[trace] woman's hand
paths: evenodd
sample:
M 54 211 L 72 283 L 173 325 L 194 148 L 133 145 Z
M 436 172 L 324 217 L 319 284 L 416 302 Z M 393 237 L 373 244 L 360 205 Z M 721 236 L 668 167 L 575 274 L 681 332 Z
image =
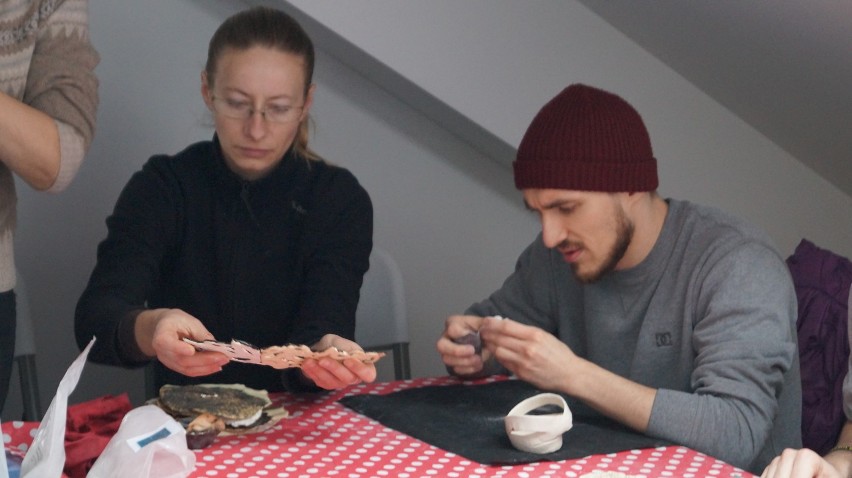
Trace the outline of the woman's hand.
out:
M 213 336 L 197 318 L 179 309 L 155 309 L 142 312 L 137 318 L 135 328 L 137 343 L 144 354 L 155 357 L 166 367 L 187 376 L 204 376 L 221 371 L 223 366 L 229 362 L 229 357 L 217 352 L 197 351 L 194 346 L 184 342 L 182 338 L 190 338 L 197 341 L 214 340 Z
M 346 358 L 342 362 L 328 357 L 323 357 L 319 359 L 307 359 L 302 364 L 302 371 L 305 376 L 310 379 L 318 386 L 324 389 L 331 390 L 341 388 L 363 382 L 373 382 L 376 377 L 375 364 L 366 364 L 354 358 Z M 350 353 L 364 350 L 356 343 L 333 334 L 327 334 L 310 348 L 320 352 L 331 347 Z

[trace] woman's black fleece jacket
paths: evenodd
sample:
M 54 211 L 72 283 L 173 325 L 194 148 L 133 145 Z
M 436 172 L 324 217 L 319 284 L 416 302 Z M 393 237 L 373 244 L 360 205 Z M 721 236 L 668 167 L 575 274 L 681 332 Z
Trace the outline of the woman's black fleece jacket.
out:
M 312 344 L 329 332 L 353 339 L 359 291 L 372 247 L 372 205 L 368 194 L 349 171 L 326 163 L 297 157 L 291 149 L 272 173 L 256 181 L 245 181 L 226 168 L 218 140 L 195 143 L 174 156 L 154 155 L 128 182 L 118 200 L 112 215 L 107 218 L 108 236 L 98 247 L 97 263 L 75 312 L 76 341 L 82 349 L 95 335 L 98 339 L 89 356 L 95 362 L 132 367 L 143 366 L 150 360 L 140 352 L 132 333 L 135 317 L 145 308 L 179 308 L 201 320 L 218 341 L 239 339 L 260 347 L 290 344 Z M 218 374 L 190 379 L 156 363 L 156 384 L 239 383 L 276 392 L 294 383 L 294 375 L 261 365 L 230 363 Z

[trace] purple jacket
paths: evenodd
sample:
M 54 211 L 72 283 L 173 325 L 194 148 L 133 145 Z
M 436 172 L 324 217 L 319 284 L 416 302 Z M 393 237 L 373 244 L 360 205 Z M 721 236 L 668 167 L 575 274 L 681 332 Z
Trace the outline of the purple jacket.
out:
M 816 246 L 804 238 L 787 261 L 794 282 L 798 303 L 798 317 L 797 324 L 802 384 L 802 445 L 823 455 L 835 444 L 842 426 L 846 420 L 843 410 L 842 388 L 844 378 L 848 370 L 849 340 L 847 332 L 847 321 L 849 292 L 852 285 L 852 262 L 848 259 Z

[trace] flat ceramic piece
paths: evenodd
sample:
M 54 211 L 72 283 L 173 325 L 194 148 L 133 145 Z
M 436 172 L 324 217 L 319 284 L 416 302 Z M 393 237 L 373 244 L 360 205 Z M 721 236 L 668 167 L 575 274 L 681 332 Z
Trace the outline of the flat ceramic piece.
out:
M 329 348 L 320 352 L 312 351 L 307 345 L 290 345 L 286 346 L 274 346 L 265 348 L 261 350 L 261 363 L 278 369 L 294 367 L 300 367 L 305 359 L 318 359 L 326 357 L 339 361 L 342 361 L 348 358 L 353 358 L 367 364 L 376 362 L 386 354 L 382 352 L 366 352 L 362 351 L 348 352 L 340 350 L 334 347 Z
M 366 352 L 362 351 L 348 352 L 332 347 L 320 352 L 313 351 L 306 345 L 298 345 L 294 344 L 283 346 L 273 346 L 260 349 L 240 340 L 233 340 L 229 343 L 219 342 L 211 340 L 205 341 L 200 341 L 184 338 L 183 340 L 192 345 L 198 350 L 219 352 L 227 356 L 233 361 L 266 365 L 277 369 L 292 368 L 300 368 L 305 359 L 317 359 L 328 357 L 338 361 L 342 361 L 347 358 L 353 358 L 364 363 L 374 363 L 386 355 L 382 352 Z
M 198 350 L 218 352 L 227 356 L 233 361 L 248 363 L 261 364 L 261 359 L 260 350 L 248 343 L 237 340 L 232 340 L 231 343 L 218 342 L 213 340 L 197 341 L 184 337 L 183 341 L 192 345 Z

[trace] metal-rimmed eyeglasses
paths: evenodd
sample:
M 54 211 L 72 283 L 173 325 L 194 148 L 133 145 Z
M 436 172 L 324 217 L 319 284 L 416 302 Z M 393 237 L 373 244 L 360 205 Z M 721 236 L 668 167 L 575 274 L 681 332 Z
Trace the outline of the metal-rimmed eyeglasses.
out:
M 259 113 L 263 118 L 270 122 L 277 123 L 290 123 L 299 121 L 304 106 L 296 106 L 273 104 L 268 104 L 262 109 L 256 109 L 253 104 L 249 101 L 211 96 L 214 111 L 228 118 L 240 120 L 245 120 L 251 118 L 255 112 Z

